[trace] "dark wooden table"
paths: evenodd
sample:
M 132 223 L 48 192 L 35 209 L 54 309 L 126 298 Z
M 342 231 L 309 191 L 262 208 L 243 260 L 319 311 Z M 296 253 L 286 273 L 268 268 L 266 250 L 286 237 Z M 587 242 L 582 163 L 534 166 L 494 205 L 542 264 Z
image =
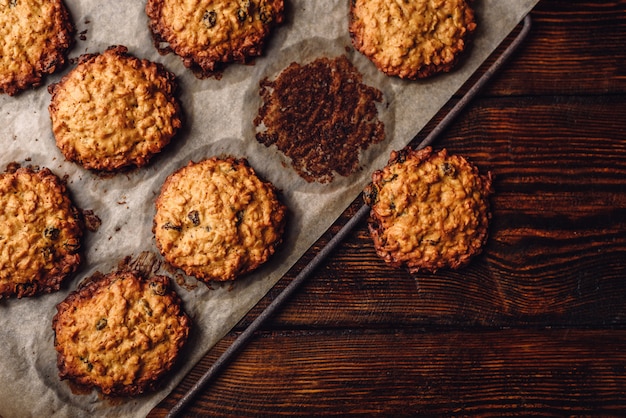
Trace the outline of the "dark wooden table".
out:
M 363 221 L 352 233 L 209 386 L 185 409 L 185 416 L 370 415 L 464 415 L 501 416 L 513 414 L 550 416 L 577 415 L 626 416 L 626 1 L 543 0 L 532 12 L 532 29 L 524 45 L 434 145 L 468 157 L 483 170 L 491 170 L 496 177 L 490 238 L 483 253 L 463 270 L 414 275 L 388 267 L 376 254 Z M 362 204 L 359 198 L 277 286 L 200 362 L 171 395 L 152 411 L 151 416 L 163 416 Z M 440 118 L 464 94 L 462 90 L 436 119 Z

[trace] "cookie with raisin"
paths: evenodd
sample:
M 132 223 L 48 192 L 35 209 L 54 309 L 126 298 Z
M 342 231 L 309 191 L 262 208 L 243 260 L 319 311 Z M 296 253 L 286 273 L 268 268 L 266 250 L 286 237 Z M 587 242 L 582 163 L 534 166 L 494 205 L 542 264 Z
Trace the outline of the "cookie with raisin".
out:
M 0 0 L 0 7 L 0 72 L 0 93 L 5 93 L 12 96 L 28 88 L 41 86 L 44 76 L 54 73 L 63 68 L 67 61 L 67 54 L 74 42 L 73 38 L 75 30 L 65 4 L 60 0 Z
M 181 58 L 185 66 L 191 69 L 198 78 L 219 77 L 222 70 L 227 64 L 236 62 L 245 63 L 261 55 L 274 27 L 282 22 L 284 17 L 284 0 L 196 0 L 184 2 L 173 0 L 148 0 L 145 8 L 149 21 L 149 25 L 157 48 L 163 55 L 172 52 Z
M 54 344 L 57 354 L 57 364 L 60 378 L 71 382 L 82 389 L 96 389 L 107 396 L 136 396 L 158 389 L 177 361 L 189 335 L 192 322 L 184 310 L 180 298 L 171 286 L 169 278 L 157 275 L 145 278 L 133 271 L 118 271 L 88 279 L 57 305 L 57 312 L 53 319 Z
M 64 182 L 47 168 L 20 167 L 0 174 L 0 298 L 19 298 L 57 291 L 65 279 L 76 271 L 82 260 L 81 249 L 81 241 L 84 227 L 79 212 L 72 202 Z
M 143 167 L 169 143 L 182 125 L 180 103 L 176 96 L 177 84 L 174 74 L 168 71 L 160 64 L 132 56 L 124 46 L 111 46 L 102 53 L 84 55 L 80 57 L 78 65 L 62 78 L 60 82 L 50 86 L 51 99 L 49 110 L 56 144 L 67 160 L 77 163 L 90 170 L 112 172 L 128 167 Z
M 192 162 L 168 176 L 156 201 L 156 211 L 153 228 L 158 249 L 169 264 L 205 282 L 233 280 L 256 269 L 272 256 L 283 238 L 287 207 L 279 200 L 277 191 L 271 183 L 260 178 L 246 160 L 232 157 L 218 158 L 214 157 L 197 163 Z
M 475 14 L 469 0 L 410 0 L 394 2 L 382 0 L 350 0 L 349 30 L 354 47 L 373 62 L 379 70 L 388 75 L 411 80 L 426 78 L 439 73 L 452 71 L 461 55 L 466 49 L 476 28 Z
M 493 193 L 491 172 L 480 174 L 477 167 L 461 156 L 450 154 L 444 149 L 434 153 L 430 146 L 418 151 L 407 149 L 392 152 L 388 163 L 384 168 L 373 173 L 371 183 L 364 189 L 364 200 L 370 207 L 368 228 L 378 255 L 391 265 L 408 269 L 412 273 L 423 271 L 435 272 L 441 268 L 457 269 L 467 265 L 472 258 L 481 252 L 488 236 L 488 227 L 491 216 L 488 197 Z

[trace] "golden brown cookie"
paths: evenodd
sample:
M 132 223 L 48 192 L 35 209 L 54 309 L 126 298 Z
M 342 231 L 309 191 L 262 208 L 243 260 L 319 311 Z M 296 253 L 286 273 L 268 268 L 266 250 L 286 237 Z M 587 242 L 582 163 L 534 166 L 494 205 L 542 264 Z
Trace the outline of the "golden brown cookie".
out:
M 283 21 L 284 7 L 284 0 L 195 0 L 184 2 L 173 0 L 148 0 L 145 8 L 156 47 L 163 54 L 173 52 L 181 58 L 185 66 L 191 69 L 199 79 L 218 75 L 224 65 L 233 62 L 245 63 L 254 57 L 260 56 L 272 29 Z
M 115 171 L 128 166 L 143 166 L 169 143 L 181 125 L 181 114 L 179 101 L 175 96 L 177 85 L 174 75 L 159 64 L 131 56 L 123 46 L 112 46 L 101 54 L 89 54 L 81 56 L 79 64 L 58 83 L 49 87 L 52 96 L 49 108 L 56 144 L 68 160 L 78 163 L 88 169 L 103 171 Z
M 333 59 L 319 58 L 304 65 L 293 63 L 286 68 L 272 81 L 265 79 L 261 81 L 260 93 L 263 103 L 253 123 L 259 128 L 255 139 L 268 147 L 274 145 L 289 159 L 291 165 L 301 177 L 310 182 L 314 181 L 325 183 L 332 181 L 336 175 L 349 176 L 359 169 L 361 151 L 385 139 L 384 125 L 378 118 L 377 104 L 383 100 L 383 93 L 377 89 L 362 83 L 363 76 L 344 55 Z
M 460 55 L 466 48 L 470 36 L 475 30 L 476 26 L 474 12 L 470 5 L 470 0 L 412 0 L 396 1 L 374 0 L 351 0 L 349 29 L 355 48 L 371 60 L 385 74 L 406 79 L 415 79 L 428 77 L 438 73 L 450 71 L 456 64 Z
M 155 276 L 145 279 L 136 273 L 127 271 L 110 273 L 90 280 L 68 295 L 66 299 L 57 305 L 57 312 L 53 319 L 54 340 L 60 379 L 66 379 L 83 388 L 96 388 L 106 395 L 121 396 L 133 396 L 155 390 L 175 363 L 189 335 L 191 321 L 184 311 L 179 297 L 170 286 L 170 280 L 164 276 Z
M 423 270 L 433 272 L 443 268 L 456 269 L 466 265 L 472 257 L 480 253 L 487 238 L 490 215 L 488 197 L 493 193 L 491 173 L 480 175 L 478 169 L 461 156 L 449 155 L 445 149 L 437 152 L 428 147 L 418 151 L 407 149 L 392 153 L 388 163 L 384 168 L 373 173 L 372 181 L 364 190 L 364 200 L 371 208 L 368 226 L 378 255 L 393 266 L 406 268 L 413 273 Z
M 214 157 L 197 163 L 192 162 L 170 175 L 166 180 L 156 201 L 156 214 L 154 218 L 154 230 L 157 246 L 168 263 L 205 282 L 232 280 L 255 269 L 268 260 L 282 241 L 287 208 L 279 201 L 275 187 L 271 183 L 261 180 L 244 159 Z
M 67 10 L 62 0 L 0 0 L 0 68 L 0 93 L 14 95 L 25 89 L 41 85 L 43 76 L 56 72 L 65 65 L 68 51 L 73 43 L 74 28 Z
M 0 298 L 22 297 L 57 291 L 66 277 L 75 272 L 81 261 L 80 249 L 83 232 L 83 225 L 78 211 L 71 202 L 64 183 L 47 168 L 37 169 L 23 167 L 0 174 Z

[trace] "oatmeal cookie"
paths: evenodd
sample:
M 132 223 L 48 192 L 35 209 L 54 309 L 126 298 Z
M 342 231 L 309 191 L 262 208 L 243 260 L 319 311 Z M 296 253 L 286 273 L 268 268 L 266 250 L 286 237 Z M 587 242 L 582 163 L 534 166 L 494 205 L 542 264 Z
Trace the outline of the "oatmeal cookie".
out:
M 38 170 L 28 167 L 23 167 L 0 174 L 0 298 L 22 297 L 57 291 L 66 277 L 75 272 L 81 261 L 81 241 L 83 233 L 83 225 L 78 211 L 71 202 L 64 183 L 46 167 Z
M 99 171 L 115 171 L 128 166 L 144 166 L 169 143 L 181 126 L 181 111 L 179 102 L 175 95 L 177 87 L 175 76 L 160 64 L 130 56 L 125 46 L 112 46 L 101 54 L 88 54 L 81 56 L 79 64 L 58 83 L 49 87 L 52 96 L 49 108 L 56 144 L 68 160 L 78 163 L 88 169 Z
M 0 0 L 0 68 L 0 93 L 5 93 L 12 96 L 27 88 L 40 86 L 44 76 L 56 72 L 66 64 L 68 51 L 73 44 L 74 27 L 64 3 L 60 0 Z
M 279 201 L 275 187 L 269 182 L 261 180 L 245 159 L 236 159 L 232 157 L 220 158 L 215 157 L 196 163 L 192 162 L 170 175 L 166 180 L 156 201 L 156 213 L 154 219 L 154 230 L 157 246 L 168 263 L 205 282 L 232 280 L 255 269 L 268 260 L 282 241 L 287 208 Z
M 272 81 L 265 79 L 261 81 L 260 93 L 263 103 L 254 122 L 257 128 L 256 140 L 268 147 L 274 145 L 288 158 L 295 171 L 308 182 L 326 183 L 332 181 L 336 175 L 349 176 L 359 169 L 361 151 L 385 139 L 384 124 L 378 118 L 377 103 L 382 102 L 383 95 L 380 90 L 363 84 L 361 74 L 344 55 L 331 59 L 324 57 L 303 65 L 294 62 L 286 68 Z
M 55 336 L 54 341 L 60 378 L 69 380 L 83 388 L 96 388 L 106 395 L 117 396 L 134 396 L 157 389 L 167 372 L 171 370 L 188 338 L 191 322 L 183 308 L 179 297 L 170 286 L 170 280 L 164 276 L 153 276 L 146 279 L 131 271 L 109 273 L 89 280 L 59 303 L 52 325 Z
M 461 53 L 465 50 L 469 40 L 476 27 L 474 12 L 470 5 L 470 0 L 409 0 L 394 2 L 382 0 L 350 0 L 350 15 L 349 30 L 355 48 L 371 60 L 379 70 L 388 75 L 408 79 L 426 78 L 437 73 L 450 71 L 456 64 Z
M 490 215 L 488 197 L 493 193 L 491 172 L 484 175 L 479 174 L 478 169 L 461 156 L 449 155 L 445 149 L 437 152 L 428 147 L 418 151 L 408 149 L 392 152 L 389 162 L 384 168 L 373 173 L 372 182 L 364 189 L 364 200 L 371 208 L 368 226 L 378 255 L 393 266 L 407 268 L 412 274 L 421 270 L 434 272 L 442 268 L 456 269 L 467 265 L 471 258 L 481 252 L 487 238 Z
M 156 46 L 160 53 L 165 54 L 173 52 L 181 58 L 185 66 L 191 69 L 198 78 L 219 77 L 220 72 L 226 64 L 234 62 L 244 63 L 255 57 L 260 56 L 273 28 L 283 22 L 284 0 L 197 0 L 182 2 L 171 0 L 148 0 L 145 9 Z

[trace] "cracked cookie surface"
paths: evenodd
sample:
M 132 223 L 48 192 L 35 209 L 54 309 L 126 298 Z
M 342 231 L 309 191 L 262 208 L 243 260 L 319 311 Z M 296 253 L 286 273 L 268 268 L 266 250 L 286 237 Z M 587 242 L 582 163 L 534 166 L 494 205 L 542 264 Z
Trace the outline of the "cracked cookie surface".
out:
M 54 340 L 60 379 L 67 379 L 83 388 L 96 388 L 106 395 L 123 396 L 134 396 L 156 389 L 167 372 L 171 370 L 188 338 L 191 323 L 181 304 L 179 297 L 170 286 L 169 278 L 162 276 L 142 277 L 131 271 L 111 273 L 88 280 L 57 305 L 57 312 L 53 319 Z
M 383 0 L 351 0 L 349 29 L 355 48 L 371 60 L 379 70 L 388 75 L 408 79 L 426 78 L 438 73 L 450 71 L 457 63 L 460 55 L 467 47 L 468 42 L 476 27 L 474 12 L 468 0 L 407 0 L 390 2 Z
M 30 296 L 57 291 L 65 278 L 75 272 L 82 260 L 81 251 L 81 240 L 83 233 L 83 225 L 78 211 L 70 200 L 65 184 L 47 168 L 37 170 L 27 167 L 21 167 L 14 171 L 10 171 L 0 174 L 0 298 L 21 297 Z
M 161 253 L 170 264 L 205 282 L 232 280 L 254 270 L 268 260 L 282 241 L 285 222 L 286 208 L 278 198 L 276 188 L 270 183 L 260 179 L 244 159 L 214 157 L 197 163 L 192 162 L 170 175 L 166 180 L 156 201 L 156 212 L 153 225 L 157 246 Z
M 199 79 L 218 75 L 226 64 L 234 62 L 244 63 L 262 54 L 272 29 L 283 21 L 284 7 L 284 0 L 194 0 L 183 2 L 172 0 L 148 0 L 145 10 L 157 49 L 163 54 L 173 52 L 181 58 L 185 66 L 191 69 Z
M 371 208 L 368 226 L 378 255 L 387 262 L 397 267 L 404 267 L 413 273 L 423 270 L 433 272 L 443 268 L 457 269 L 468 264 L 470 259 L 481 252 L 487 238 L 490 217 L 489 196 L 493 193 L 491 172 L 481 176 L 476 167 L 460 156 L 448 154 L 446 149 L 434 153 L 430 146 L 418 151 L 407 149 L 392 152 L 389 162 L 384 168 L 373 173 L 371 183 L 364 189 L 364 200 Z
M 12 96 L 30 87 L 40 86 L 44 77 L 57 71 L 66 64 L 68 51 L 73 44 L 74 28 L 67 10 L 63 2 L 59 0 L 0 0 L 0 68 L 0 93 L 5 93 Z
M 141 167 L 145 165 L 170 142 L 182 124 L 180 104 L 175 96 L 177 85 L 174 74 L 166 70 L 161 64 L 139 59 L 129 54 L 125 46 L 114 46 L 99 54 L 88 54 L 81 56 L 79 64 L 56 84 L 50 86 L 51 100 L 49 107 L 53 133 L 58 147 L 67 159 L 92 170 L 113 172 L 129 166 Z

